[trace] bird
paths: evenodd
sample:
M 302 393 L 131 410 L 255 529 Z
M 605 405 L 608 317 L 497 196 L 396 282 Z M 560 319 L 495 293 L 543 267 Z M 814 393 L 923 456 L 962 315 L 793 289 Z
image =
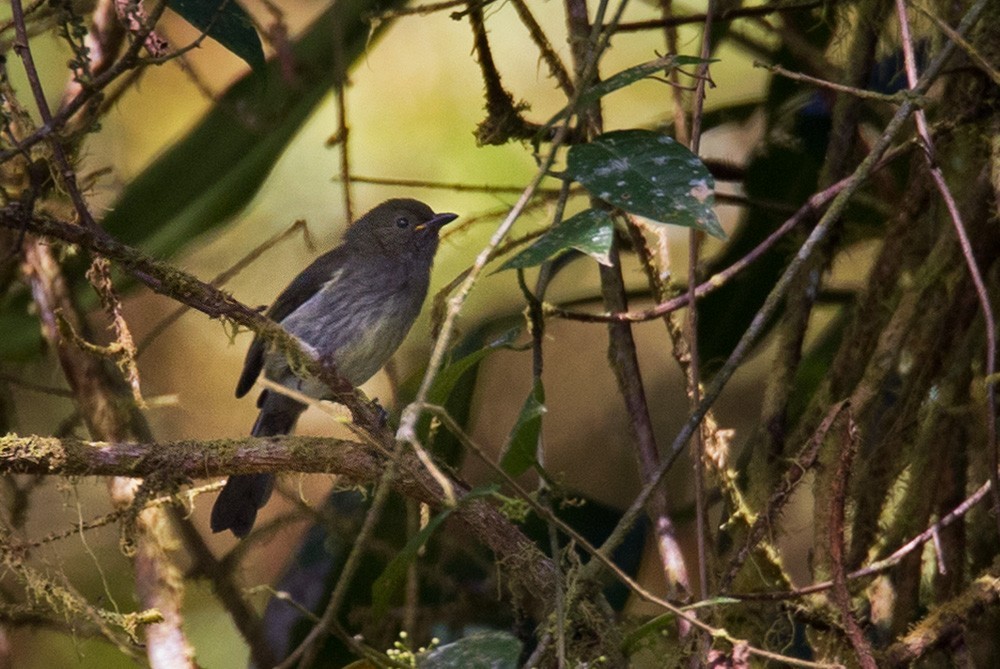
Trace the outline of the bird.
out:
M 452 213 L 436 213 L 427 205 L 414 199 L 400 198 L 385 201 L 366 213 L 347 229 L 340 244 L 318 258 L 293 279 L 265 313 L 303 343 L 306 349 L 321 359 L 331 360 L 340 376 L 357 388 L 379 371 L 402 343 L 420 312 L 427 293 L 441 228 L 459 216 Z M 212 508 L 210 527 L 214 533 L 228 530 L 241 539 L 251 532 L 259 509 L 267 503 L 274 485 L 275 474 L 231 475 Z M 297 377 L 284 354 L 269 347 L 266 341 L 257 335 L 250 345 L 236 388 L 236 398 L 246 396 L 262 372 L 269 380 L 317 399 L 331 399 L 331 390 L 317 379 Z M 260 437 L 290 434 L 306 405 L 279 392 L 264 389 L 256 400 L 259 413 L 250 435 Z

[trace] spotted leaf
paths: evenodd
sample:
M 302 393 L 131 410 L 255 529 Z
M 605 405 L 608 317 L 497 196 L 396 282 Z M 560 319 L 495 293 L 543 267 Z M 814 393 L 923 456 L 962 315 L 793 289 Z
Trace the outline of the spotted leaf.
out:
M 622 209 L 659 223 L 692 227 L 722 239 L 726 237 L 714 211 L 714 179 L 700 159 L 686 148 L 668 136 L 650 131 L 634 129 L 609 132 L 588 143 L 572 146 L 567 156 L 567 174 L 579 182 L 594 196 Z
M 539 238 L 530 246 L 503 264 L 498 271 L 515 268 L 524 268 L 540 264 L 560 252 L 570 248 L 578 250 L 589 255 L 601 264 L 610 265 L 609 253 L 613 237 L 613 225 L 608 213 L 598 209 L 588 209 L 563 221 Z

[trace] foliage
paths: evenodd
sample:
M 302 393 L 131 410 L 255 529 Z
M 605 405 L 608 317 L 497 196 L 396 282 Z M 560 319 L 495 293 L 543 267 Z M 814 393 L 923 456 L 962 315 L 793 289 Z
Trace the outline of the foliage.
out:
M 436 3 L 422 8 L 371 0 L 331 0 L 308 24 L 291 31 L 277 6 L 242 2 L 13 2 L 0 27 L 0 185 L 0 405 L 4 595 L 0 618 L 6 629 L 46 629 L 70 641 L 87 638 L 123 662 L 188 668 L 225 643 L 196 638 L 191 582 L 209 579 L 213 598 L 198 607 L 231 618 L 256 666 L 744 666 L 764 662 L 804 666 L 996 663 L 1000 647 L 991 629 L 1000 615 L 995 302 L 999 291 L 1000 8 L 987 0 L 908 6 L 901 2 L 727 4 L 709 16 L 683 14 L 670 3 L 585 2 Z M 392 413 L 381 410 L 256 309 L 218 286 L 270 248 L 267 244 L 209 284 L 179 268 L 199 246 L 227 236 L 331 91 L 340 117 L 329 144 L 340 154 L 340 185 L 348 212 L 363 178 L 352 165 L 354 121 L 380 112 L 347 104 L 382 36 L 418 60 L 433 49 L 406 31 L 442 11 L 470 30 L 486 101 L 477 141 L 510 148 L 538 166 L 517 188 L 371 178 L 399 189 L 482 191 L 481 205 L 505 199 L 489 239 L 467 226 L 456 249 L 467 265 L 437 299 L 432 350 L 417 374 L 394 387 Z M 252 329 L 302 363 L 352 415 L 349 437 L 169 441 L 155 436 L 140 375 L 147 363 L 128 301 L 152 291 L 236 328 Z M 242 68 L 236 79 L 211 95 L 206 113 L 100 207 L 96 188 L 115 183 L 88 155 L 107 135 L 114 108 L 147 94 L 138 82 L 157 68 L 198 72 L 206 39 L 233 56 Z M 218 558 L 201 517 L 187 513 L 182 499 L 207 500 L 191 478 L 274 471 L 335 473 L 342 482 L 319 504 L 282 488 L 289 509 Z M 505 15 L 517 19 L 519 51 L 537 53 L 560 98 L 520 101 L 499 77 L 517 66 L 493 53 Z M 53 508 L 47 481 L 107 473 L 110 509 L 81 496 L 68 531 Z M 749 71 L 752 59 L 770 64 L 766 89 L 749 102 L 715 103 L 712 73 Z M 245 574 L 277 560 L 262 543 L 278 536 L 284 565 L 261 613 L 242 586 Z M 647 320 L 688 393 L 663 396 L 667 368 L 641 351 L 635 335 Z M 612 68 L 611 56 L 650 34 L 691 54 L 647 54 Z M 703 158 L 714 130 L 752 139 L 747 157 Z M 391 129 L 398 164 L 429 162 L 408 148 L 420 129 Z M 431 104 L 401 80 L 379 96 L 386 106 Z M 598 374 L 577 331 L 606 342 L 608 376 Z M 52 560 L 43 550 L 79 536 L 86 558 Z M 189 45 L 172 43 L 168 26 L 179 17 L 200 35 Z M 59 50 L 61 97 L 46 96 L 53 43 Z M 94 560 L 104 581 L 89 589 L 74 566 Z M 613 485 L 579 492 L 571 483 L 581 470 Z M 567 415 L 563 378 L 585 379 L 568 393 L 585 406 Z M 503 296 L 475 315 L 470 305 L 490 288 Z M 488 483 L 474 489 L 462 479 L 475 465 Z M 686 265 L 663 250 L 687 239 Z M 538 19 L 556 8 L 565 35 Z M 54 388 L 37 371 L 58 368 L 62 381 Z M 628 106 L 653 85 L 657 103 Z M 742 418 L 714 410 L 725 401 L 740 405 Z M 0 663 L 34 654 L 15 645 Z M 692 473 L 667 481 L 679 461 Z M 630 479 L 615 467 L 636 462 Z M 479 98 L 475 87 L 449 94 Z

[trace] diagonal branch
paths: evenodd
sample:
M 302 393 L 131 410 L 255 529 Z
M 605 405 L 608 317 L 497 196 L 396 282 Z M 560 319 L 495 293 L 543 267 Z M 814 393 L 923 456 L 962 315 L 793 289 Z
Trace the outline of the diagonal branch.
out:
M 389 433 L 381 428 L 378 410 L 365 400 L 361 394 L 340 377 L 329 362 L 317 360 L 303 349 L 298 339 L 288 333 L 278 324 L 224 292 L 164 262 L 155 260 L 136 249 L 116 240 L 99 228 L 93 230 L 47 217 L 37 216 L 27 220 L 16 204 L 0 210 L 0 226 L 17 230 L 24 226 L 33 233 L 54 238 L 76 245 L 114 261 L 155 292 L 168 296 L 214 318 L 220 318 L 252 330 L 289 357 L 293 368 L 305 370 L 327 383 L 332 390 L 336 400 L 349 408 L 356 423 L 373 432 Z
M 970 239 L 957 204 L 942 171 L 935 158 L 935 149 L 925 112 L 918 108 L 915 113 L 917 132 L 924 144 L 924 154 L 931 177 L 945 204 L 957 237 L 983 313 L 986 333 L 986 347 L 985 376 L 990 377 L 997 372 L 997 328 L 990 297 L 975 257 Z M 1000 444 L 997 440 L 997 384 L 987 382 L 986 387 L 986 408 L 987 446 L 991 455 L 990 473 L 993 491 L 994 508 L 993 512 L 1000 530 L 1000 461 Z M 900 24 L 902 43 L 907 81 L 911 91 L 917 93 L 919 85 L 913 41 L 910 31 L 908 17 L 904 0 L 896 0 L 897 16 Z M 961 40 L 961 31 L 955 31 L 954 36 Z M 959 43 L 953 39 L 948 44 L 953 47 Z
M 675 439 L 654 478 L 646 483 L 603 546 L 601 550 L 612 550 L 621 543 L 627 533 L 637 520 L 651 496 L 684 448 L 705 414 L 717 399 L 737 368 L 741 366 L 762 335 L 766 326 L 782 304 L 792 281 L 820 243 L 825 239 L 862 183 L 870 176 L 889 147 L 893 139 L 903 128 L 917 104 L 908 99 L 899 108 L 867 156 L 856 169 L 783 273 L 728 359 L 717 373 L 698 407 L 691 415 Z M 912 91 L 917 94 L 923 94 L 937 78 L 956 48 L 953 43 L 947 43 L 939 52 Z M 990 0 L 978 0 L 965 14 L 958 29 L 959 34 L 967 33 L 978 20 L 988 4 Z
M 251 329 L 268 339 L 298 363 L 336 390 L 336 400 L 351 409 L 355 420 L 385 453 L 395 448 L 392 434 L 381 422 L 378 410 L 364 399 L 363 395 L 340 380 L 333 368 L 314 359 L 301 349 L 297 340 L 274 322 L 236 300 L 230 295 L 116 240 L 107 235 L 41 216 L 23 220 L 17 207 L 0 209 L 0 226 L 17 229 L 25 223 L 30 232 L 76 244 L 116 262 L 156 292 L 167 295 L 212 317 L 225 319 Z M 484 544 L 499 555 L 506 566 L 512 587 L 544 613 L 552 600 L 554 565 L 522 532 L 497 510 L 482 500 L 475 500 L 460 509 L 459 515 Z M 396 452 L 403 461 L 397 491 L 437 508 L 446 504 L 442 488 L 413 454 Z M 206 464 L 207 454 L 201 449 L 194 449 L 179 469 L 164 468 L 162 463 L 152 470 L 141 463 L 156 459 L 158 450 L 133 453 L 127 472 L 139 476 L 152 472 L 172 471 L 189 476 L 265 471 L 266 466 L 257 461 L 254 471 L 245 462 L 242 469 L 214 469 Z M 281 457 L 281 470 L 302 471 L 303 463 L 293 464 L 290 453 Z M 325 466 L 314 460 L 310 471 L 335 471 L 327 460 Z M 451 481 L 456 495 L 465 494 L 467 486 Z M 101 474 L 99 470 L 85 467 L 77 471 L 82 474 Z M 65 457 L 56 457 L 50 464 L 64 467 Z M 228 466 L 243 462 L 235 458 L 225 461 Z M 375 480 L 370 477 L 361 477 L 365 481 Z

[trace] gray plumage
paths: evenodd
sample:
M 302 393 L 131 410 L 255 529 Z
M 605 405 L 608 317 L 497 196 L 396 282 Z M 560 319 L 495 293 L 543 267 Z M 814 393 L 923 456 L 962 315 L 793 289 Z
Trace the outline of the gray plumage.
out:
M 295 278 L 268 310 L 267 315 L 312 348 L 315 355 L 332 359 L 340 375 L 355 386 L 363 384 L 382 367 L 401 344 L 419 313 L 427 292 L 440 228 L 457 217 L 453 214 L 435 214 L 427 205 L 412 199 L 387 200 L 360 218 L 346 233 L 341 245 L 321 256 Z M 271 473 L 231 476 L 212 509 L 211 528 L 215 533 L 229 528 L 238 537 L 246 536 L 252 528 L 258 510 L 268 501 L 275 479 Z M 262 339 L 256 337 L 249 348 L 235 394 L 240 398 L 249 391 L 262 371 L 267 378 L 317 399 L 329 398 L 329 389 L 315 379 L 294 376 L 284 355 L 269 349 Z M 289 434 L 306 405 L 286 396 L 266 390 L 257 398 L 260 412 L 251 434 L 256 437 Z

